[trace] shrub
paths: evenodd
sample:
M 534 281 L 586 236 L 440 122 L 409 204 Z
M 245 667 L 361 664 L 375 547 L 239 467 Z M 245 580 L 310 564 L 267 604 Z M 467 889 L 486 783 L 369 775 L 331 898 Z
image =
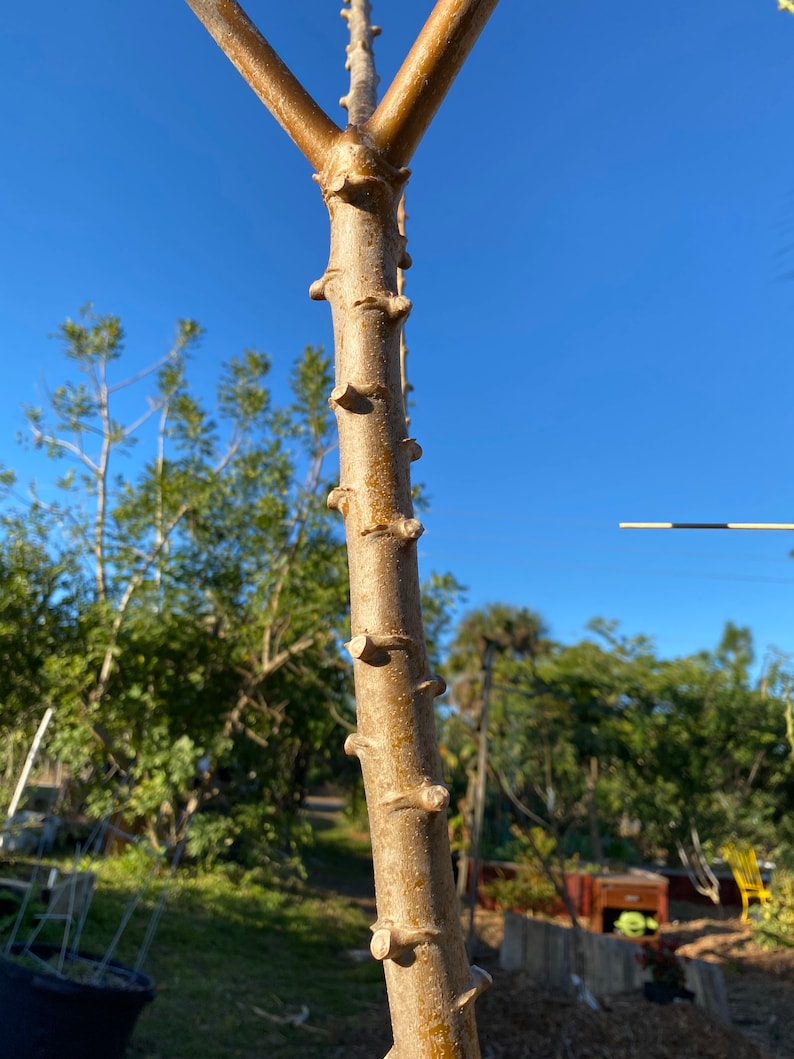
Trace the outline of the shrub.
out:
M 291 876 L 305 877 L 301 853 L 312 841 L 311 828 L 307 821 L 267 805 L 242 803 L 232 807 L 228 813 L 213 811 L 197 814 L 191 825 L 187 840 L 187 853 L 190 860 L 208 870 L 227 864 L 268 873 L 275 879 Z
M 772 882 L 772 897 L 765 903 L 753 910 L 752 928 L 754 940 L 764 948 L 794 947 L 794 874 L 776 874 Z
M 502 908 L 515 908 L 541 914 L 551 915 L 559 911 L 561 903 L 559 895 L 549 876 L 556 846 L 554 838 L 540 828 L 533 828 L 527 833 L 514 824 L 510 829 L 515 841 L 516 872 L 514 876 L 509 878 L 503 877 L 492 880 L 483 887 L 484 893 L 491 898 Z
M 489 897 L 493 899 L 499 908 L 518 909 L 549 915 L 554 914 L 558 909 L 560 900 L 554 887 L 545 875 L 537 868 L 530 865 L 521 865 L 513 878 L 502 877 L 490 881 L 483 886 L 483 892 Z

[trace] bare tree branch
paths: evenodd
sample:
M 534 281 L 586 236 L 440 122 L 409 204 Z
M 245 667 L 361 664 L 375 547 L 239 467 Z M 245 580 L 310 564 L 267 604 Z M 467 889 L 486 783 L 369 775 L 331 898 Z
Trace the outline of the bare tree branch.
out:
M 349 9 L 343 8 L 340 14 L 348 22 L 350 41 L 347 47 L 347 57 L 346 68 L 350 74 L 350 90 L 347 96 L 340 98 L 340 105 L 348 111 L 349 123 L 356 126 L 361 125 L 372 116 L 377 104 L 377 87 L 379 80 L 375 68 L 372 40 L 380 33 L 380 29 L 371 25 L 371 6 L 368 0 L 344 0 L 351 5 Z
M 259 682 L 270 676 L 284 666 L 289 660 L 302 653 L 318 641 L 319 634 L 307 634 L 266 661 L 262 659 L 262 667 L 259 676 Z
M 493 767 L 489 766 L 491 773 L 496 779 L 500 788 L 517 810 L 524 816 L 537 826 L 546 831 L 552 834 L 553 828 L 549 822 L 529 808 L 517 795 L 500 770 Z
M 567 889 L 566 878 L 565 860 L 560 839 L 559 830 L 554 821 L 547 821 L 533 812 L 516 794 L 501 772 L 489 765 L 489 770 L 496 780 L 501 790 L 519 812 L 541 829 L 553 836 L 555 844 L 554 849 L 557 862 L 558 875 L 554 873 L 549 857 L 543 853 L 535 837 L 530 829 L 523 832 L 531 848 L 541 867 L 542 872 L 564 904 L 575 932 L 580 928 L 573 900 Z M 581 962 L 581 954 L 578 950 L 578 941 L 574 939 L 575 950 L 574 957 L 577 964 Z
M 98 475 L 100 471 L 99 467 L 85 452 L 81 446 L 52 434 L 46 434 L 38 428 L 32 428 L 33 439 L 36 446 L 44 445 L 56 447 L 71 454 L 93 474 Z
M 185 0 L 219 46 L 313 166 L 318 170 L 322 168 L 329 150 L 341 134 L 341 130 L 313 99 L 279 57 L 236 0 Z
M 714 905 L 720 905 L 720 885 L 704 854 L 695 822 L 690 818 L 690 831 L 694 853 L 691 859 L 680 838 L 675 840 L 679 857 L 696 891 L 702 895 L 709 897 Z
M 407 243 L 406 226 L 407 214 L 405 208 L 405 195 L 403 192 L 399 202 L 397 219 L 403 250 L 402 265 L 398 268 L 397 279 L 397 296 L 405 296 L 405 270 L 411 263 L 410 258 L 405 249 Z M 407 371 L 408 348 L 405 336 L 405 325 L 404 323 L 400 333 L 400 370 L 406 428 L 406 432 L 410 431 L 411 422 L 409 405 L 410 401 L 410 394 L 413 388 L 409 381 Z
M 336 708 L 332 700 L 329 700 L 328 705 L 329 712 L 336 723 L 351 733 L 356 731 L 356 725 L 350 722 L 343 717 Z
M 406 166 L 499 0 L 439 0 L 375 112 L 364 128 L 389 162 L 396 166 Z

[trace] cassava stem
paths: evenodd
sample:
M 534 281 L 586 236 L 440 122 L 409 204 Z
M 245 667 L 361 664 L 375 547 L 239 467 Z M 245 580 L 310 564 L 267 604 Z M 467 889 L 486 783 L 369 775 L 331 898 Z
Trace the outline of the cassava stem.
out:
M 422 451 L 407 435 L 400 366 L 400 337 L 412 303 L 398 292 L 398 269 L 410 264 L 398 223 L 398 206 L 409 173 L 405 167 L 497 0 L 439 0 L 380 106 L 375 106 L 376 87 L 369 0 L 348 0 L 350 93 L 342 100 L 352 121 L 343 132 L 314 104 L 234 0 L 186 0 L 314 166 L 330 218 L 331 244 L 327 270 L 310 288 L 311 298 L 328 301 L 332 311 L 336 359 L 334 388 L 330 397 L 339 430 L 340 482 L 327 501 L 343 515 L 348 554 L 351 602 L 351 638 L 347 646 L 354 663 L 358 729 L 346 739 L 345 749 L 361 761 L 370 822 L 378 918 L 372 929 L 371 953 L 384 964 L 394 1040 L 388 1059 L 480 1059 L 473 1000 L 491 982 L 487 973 L 467 963 L 452 873 L 446 814 L 449 795 L 442 783 L 433 702 L 444 690 L 444 681 L 430 672 L 422 619 L 416 543 L 424 529 L 413 513 L 410 466 Z

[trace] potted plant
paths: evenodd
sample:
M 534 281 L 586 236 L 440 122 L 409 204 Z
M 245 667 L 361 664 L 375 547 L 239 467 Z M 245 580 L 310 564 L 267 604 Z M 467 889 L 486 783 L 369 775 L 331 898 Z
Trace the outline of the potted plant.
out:
M 161 891 L 133 966 L 114 959 L 116 948 L 158 869 L 157 858 L 141 873 L 143 882 L 127 904 L 112 940 L 98 952 L 81 944 L 83 930 L 95 893 L 96 873 L 91 870 L 78 870 L 78 853 L 72 870 L 59 879 L 57 869 L 45 870 L 46 884 L 39 882 L 43 865 L 37 865 L 14 915 L 6 915 L 0 944 L 0 1022 L 3 1038 L 2 1054 L 14 1055 L 15 1059 L 122 1059 L 139 1015 L 155 995 L 154 981 L 140 970 L 162 910 L 167 884 Z M 85 867 L 99 867 L 93 857 Z
M 164 907 L 167 882 L 155 904 L 134 965 L 127 965 L 114 958 L 122 937 L 154 878 L 159 875 L 166 851 L 144 844 L 120 828 L 119 805 L 128 794 L 122 786 L 116 792 L 113 811 L 94 825 L 84 851 L 76 846 L 72 870 L 62 874 L 56 866 L 48 868 L 41 862 L 52 817 L 42 816 L 43 832 L 35 862 L 24 866 L 20 878 L 13 863 L 0 864 L 0 1026 L 2 1030 L 2 1055 L 12 1055 L 17 1059 L 122 1059 L 139 1015 L 156 994 L 154 981 L 140 970 Z M 110 834 L 123 840 L 141 868 L 141 884 L 128 903 L 114 936 L 98 955 L 82 946 L 82 935 L 95 892 L 99 862 L 105 859 Z M 2 831 L 0 846 L 7 852 L 11 822 L 19 817 L 18 809 L 38 747 L 54 711 L 49 709 L 40 725 L 19 780 Z M 184 839 L 171 858 L 169 880 L 177 867 L 184 847 Z
M 651 981 L 644 982 L 644 992 L 647 1000 L 660 1004 L 668 1004 L 678 1000 L 694 1001 L 694 992 L 685 988 L 686 973 L 684 963 L 677 955 L 678 941 L 671 937 L 659 937 L 655 944 L 643 944 L 642 951 L 636 956 L 640 966 L 651 971 Z
M 0 1022 L 3 1028 L 3 1048 L 20 1059 L 122 1059 L 139 1013 L 155 996 L 154 984 L 148 976 L 114 960 L 85 953 L 62 952 L 61 946 L 36 942 L 29 946 L 18 942 L 0 956 Z

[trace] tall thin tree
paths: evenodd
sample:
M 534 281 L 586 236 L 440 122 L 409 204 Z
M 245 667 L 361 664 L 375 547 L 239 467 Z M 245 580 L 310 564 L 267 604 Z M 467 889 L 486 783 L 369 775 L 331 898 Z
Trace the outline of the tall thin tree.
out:
M 449 795 L 442 782 L 434 719 L 434 698 L 445 690 L 443 681 L 430 672 L 421 612 L 416 543 L 424 529 L 413 513 L 410 464 L 422 454 L 414 439 L 407 437 L 400 368 L 400 335 L 412 303 L 399 293 L 397 272 L 409 263 L 398 223 L 398 205 L 409 174 L 407 165 L 498 0 L 439 0 L 379 105 L 372 44 L 375 36 L 369 0 L 347 0 L 349 92 L 344 100 L 349 122 L 343 131 L 317 105 L 234 0 L 186 0 L 207 29 L 312 164 L 330 216 L 331 242 L 328 269 L 310 288 L 311 298 L 329 301 L 333 318 L 336 357 L 335 386 L 330 396 L 339 429 L 340 482 L 327 501 L 344 517 L 350 574 L 351 638 L 347 647 L 354 661 L 358 730 L 347 738 L 346 749 L 361 761 L 371 828 L 378 917 L 370 949 L 384 964 L 394 1039 L 390 1059 L 475 1059 L 480 1055 L 472 1002 L 491 981 L 486 973 L 467 963 L 453 881 L 445 812 Z

